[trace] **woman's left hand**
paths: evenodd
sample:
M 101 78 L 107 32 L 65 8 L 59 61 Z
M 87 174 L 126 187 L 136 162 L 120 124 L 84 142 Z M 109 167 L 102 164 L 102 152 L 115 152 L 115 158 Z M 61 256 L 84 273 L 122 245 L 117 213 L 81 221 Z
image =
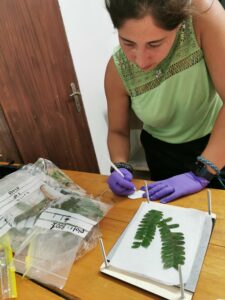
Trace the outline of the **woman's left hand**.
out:
M 171 177 L 167 179 L 155 182 L 147 185 L 150 200 L 160 200 L 161 203 L 167 203 L 180 197 L 197 192 L 201 190 L 206 187 L 210 182 L 206 179 L 195 175 L 191 172 L 187 172 L 176 176 Z M 140 190 L 146 190 L 146 186 L 142 186 Z M 146 192 L 142 197 L 147 197 Z

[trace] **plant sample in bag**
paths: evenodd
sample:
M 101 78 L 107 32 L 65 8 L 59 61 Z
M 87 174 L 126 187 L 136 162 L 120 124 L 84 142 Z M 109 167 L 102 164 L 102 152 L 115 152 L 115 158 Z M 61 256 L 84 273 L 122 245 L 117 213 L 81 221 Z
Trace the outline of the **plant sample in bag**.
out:
M 91 200 L 90 198 L 86 197 L 81 197 L 73 195 L 74 196 L 70 196 L 67 200 L 60 201 L 62 200 L 57 201 L 56 203 L 51 206 L 52 207 L 64 210 L 72 213 L 76 213 L 95 220 L 98 218 L 102 218 L 104 214 L 103 212 L 95 200 Z
M 149 210 L 144 216 L 139 225 L 136 233 L 134 238 L 135 240 L 132 245 L 132 248 L 138 248 L 141 246 L 145 248 L 149 247 L 151 243 L 154 238 L 157 227 L 159 230 L 162 244 L 161 251 L 161 258 L 165 269 L 173 268 L 178 269 L 178 265 L 184 265 L 185 259 L 185 251 L 184 246 L 185 242 L 184 238 L 184 234 L 180 232 L 172 232 L 171 230 L 179 227 L 179 224 L 167 224 L 172 221 L 172 218 L 163 219 L 163 212 L 155 210 Z
M 23 202 L 17 204 L 16 208 L 21 210 L 21 213 L 15 217 L 14 221 L 16 224 L 22 221 L 34 216 L 38 217 L 41 213 L 46 207 L 48 205 L 49 201 L 49 200 L 45 198 L 38 203 L 32 207 L 29 205 Z M 23 211 L 25 212 L 22 212 Z
M 53 171 L 49 170 L 49 176 L 50 176 L 55 179 L 55 180 L 63 185 L 68 186 L 72 184 L 73 183 L 69 177 L 64 174 L 61 170 L 55 169 Z

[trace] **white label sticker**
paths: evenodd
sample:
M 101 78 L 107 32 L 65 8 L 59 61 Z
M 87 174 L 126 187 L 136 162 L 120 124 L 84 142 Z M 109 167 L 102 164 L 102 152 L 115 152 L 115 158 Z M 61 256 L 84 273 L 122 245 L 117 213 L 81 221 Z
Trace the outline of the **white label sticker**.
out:
M 56 230 L 69 232 L 84 238 L 93 227 L 93 226 L 97 224 L 97 222 L 90 219 L 81 215 L 75 213 L 71 213 L 64 210 L 52 208 L 48 208 L 41 214 L 35 225 L 40 227 L 49 229 L 50 230 Z
M 0 198 L 0 213 L 1 215 L 14 206 L 19 202 L 32 193 L 36 190 L 40 188 L 40 187 L 43 183 L 38 176 L 31 176 L 26 180 L 22 183 L 12 188 L 6 193 L 2 196 Z

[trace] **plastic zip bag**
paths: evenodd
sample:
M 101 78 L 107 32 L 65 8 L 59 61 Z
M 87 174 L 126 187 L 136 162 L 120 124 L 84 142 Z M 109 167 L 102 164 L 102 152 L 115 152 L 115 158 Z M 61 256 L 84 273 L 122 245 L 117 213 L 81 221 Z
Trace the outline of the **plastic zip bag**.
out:
M 97 225 L 108 210 L 110 206 L 90 198 L 86 195 L 82 197 L 72 193 L 71 194 L 63 195 L 51 203 L 50 207 L 45 210 L 40 216 L 34 227 L 39 230 L 30 242 L 28 248 L 26 257 L 19 255 L 15 255 L 16 264 L 20 271 L 28 276 L 40 281 L 62 288 L 65 283 L 74 260 L 84 254 L 95 246 L 101 234 Z
M 74 260 L 78 258 L 94 247 L 97 243 L 100 233 L 97 225 L 112 206 L 101 202 L 100 199 L 95 199 L 91 196 L 86 194 L 84 190 L 75 183 L 50 161 L 43 159 L 39 159 L 34 165 L 30 164 L 25 166 L 20 170 L 4 178 L 4 182 L 6 186 L 4 192 L 17 188 L 17 195 L 14 190 L 14 195 L 18 201 L 8 210 L 4 210 L 4 217 L 11 226 L 9 232 L 12 242 L 12 246 L 15 253 L 15 263 L 17 271 L 42 282 L 62 288 L 65 283 Z M 18 184 L 27 180 L 33 182 L 36 180 L 36 187 L 31 191 L 28 185 L 28 195 L 24 195 L 18 187 Z M 2 183 L 0 180 L 0 188 Z

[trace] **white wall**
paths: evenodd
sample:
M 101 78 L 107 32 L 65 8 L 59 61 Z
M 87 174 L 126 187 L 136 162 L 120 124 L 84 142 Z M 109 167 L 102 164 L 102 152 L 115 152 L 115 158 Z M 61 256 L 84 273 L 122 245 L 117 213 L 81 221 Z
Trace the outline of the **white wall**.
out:
M 109 157 L 107 146 L 107 110 L 104 89 L 104 76 L 105 68 L 114 48 L 118 43 L 117 34 L 112 24 L 104 5 L 104 0 L 59 0 L 59 2 L 72 57 L 80 88 L 88 122 L 98 162 L 101 174 L 109 174 L 109 163 L 105 157 Z

